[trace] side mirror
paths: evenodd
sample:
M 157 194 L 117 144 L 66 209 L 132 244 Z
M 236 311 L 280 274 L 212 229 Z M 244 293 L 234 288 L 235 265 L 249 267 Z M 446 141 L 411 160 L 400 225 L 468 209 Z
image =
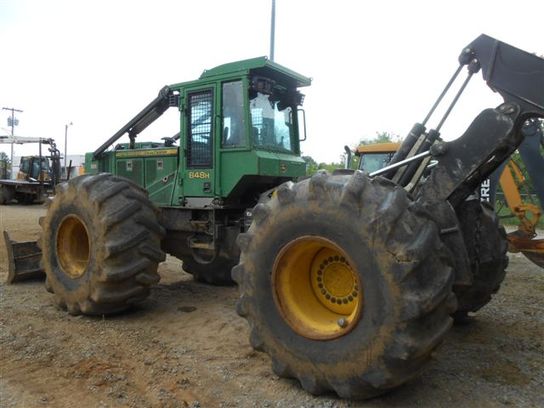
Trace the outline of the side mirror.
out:
M 299 135 L 303 134 L 303 138 L 299 138 L 299 142 L 305 141 L 307 137 L 306 130 L 306 122 L 305 113 L 304 109 L 298 107 L 297 111 L 298 123 L 299 131 Z M 301 132 L 301 125 L 302 123 L 302 128 L 303 132 Z

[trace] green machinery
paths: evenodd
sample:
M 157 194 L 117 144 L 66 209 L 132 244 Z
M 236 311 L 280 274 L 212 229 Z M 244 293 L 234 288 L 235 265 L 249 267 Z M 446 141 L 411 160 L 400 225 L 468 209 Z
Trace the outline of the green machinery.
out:
M 300 144 L 299 119 L 303 96 L 296 88 L 310 85 L 310 79 L 261 57 L 222 65 L 204 72 L 198 80 L 166 86 L 160 92 L 158 97 L 97 150 L 86 155 L 86 174 L 106 172 L 125 177 L 146 189 L 152 202 L 161 208 L 160 223 L 167 229 L 167 237 L 162 244 L 165 250 L 185 261 L 185 268 L 199 279 L 214 283 L 230 283 L 230 269 L 236 262 L 239 254 L 234 240 L 248 222 L 247 211 L 256 204 L 260 194 L 284 182 L 305 174 L 305 163 L 300 157 Z M 135 137 L 169 108 L 178 108 L 180 113 L 179 130 L 174 137 L 163 137 L 163 143 L 137 142 Z M 119 144 L 107 151 L 119 138 L 128 133 L 131 143 Z
M 131 290 L 148 292 L 150 285 L 159 279 L 155 269 L 166 251 L 184 261 L 184 269 L 200 281 L 216 284 L 231 284 L 231 269 L 238 261 L 240 252 L 235 239 L 251 225 L 253 208 L 265 192 L 305 174 L 305 162 L 300 156 L 300 140 L 306 138 L 302 95 L 297 88 L 311 85 L 311 80 L 267 59 L 261 57 L 227 64 L 204 71 L 199 79 L 163 87 L 155 99 L 95 151 L 85 155 L 85 175 L 58 187 L 47 216 L 41 223 L 44 230 L 41 244 L 48 287 L 71 312 L 108 313 L 129 307 L 136 299 L 125 294 Z M 136 137 L 170 108 L 179 110 L 179 126 L 174 136 L 151 142 L 136 141 Z M 116 243 L 132 236 L 136 241 L 122 244 L 120 253 L 135 247 L 145 249 L 131 255 L 124 255 L 109 266 L 89 264 L 97 245 L 107 247 L 109 240 Z M 103 300 L 96 297 L 96 289 L 92 284 L 88 292 L 80 293 L 75 289 L 84 284 L 80 278 L 94 274 L 106 285 L 113 295 Z M 19 268 L 17 261 L 10 262 L 10 274 L 15 280 L 29 271 L 40 270 L 38 256 L 35 263 Z M 149 269 L 137 283 L 131 273 L 138 276 L 138 268 L 126 261 L 143 255 L 142 266 L 149 261 Z M 126 264 L 127 275 L 121 280 L 117 272 L 121 263 Z M 58 282 L 48 270 L 56 267 L 59 274 Z M 138 205 L 150 209 L 143 215 L 138 213 Z M 119 139 L 127 134 L 130 143 L 118 143 Z M 111 217 L 115 226 L 102 229 Z M 108 273 L 117 284 L 112 286 Z M 14 249 L 18 244 L 10 241 Z M 144 230 L 137 230 L 144 223 Z

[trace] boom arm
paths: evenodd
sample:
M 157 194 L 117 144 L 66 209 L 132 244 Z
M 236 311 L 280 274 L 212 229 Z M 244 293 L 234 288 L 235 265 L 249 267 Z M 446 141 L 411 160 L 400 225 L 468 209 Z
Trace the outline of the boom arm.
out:
M 53 139 L 49 138 L 36 137 L 14 136 L 0 136 L 0 144 L 9 144 L 13 143 L 16 144 L 35 143 L 50 144 Z
M 93 159 L 97 159 L 101 154 L 126 133 L 128 134 L 132 145 L 136 137 L 136 136 L 162 115 L 170 106 L 177 106 L 177 100 L 176 96 L 171 88 L 166 86 L 160 90 L 159 95 L 140 112 L 94 152 L 93 155 Z
M 480 183 L 514 152 L 524 139 L 521 129 L 527 118 L 544 116 L 544 59 L 531 54 L 485 35 L 481 36 L 464 48 L 459 58 L 460 66 L 467 65 L 469 72 L 469 76 L 452 104 L 436 129 L 425 132 L 425 123 L 459 72 L 458 70 L 423 123 L 417 124 L 401 146 L 394 160 L 398 162 L 407 158 L 413 159 L 430 147 L 430 155 L 438 161 L 429 178 L 419 186 L 418 196 L 429 203 L 443 200 L 447 200 L 455 207 L 474 191 Z M 451 142 L 439 142 L 439 130 L 469 79 L 481 66 L 484 78 L 491 89 L 500 93 L 504 100 L 503 104 L 497 108 L 484 110 L 473 122 L 463 136 Z M 415 185 L 428 158 L 416 160 L 404 169 L 389 171 L 388 175 L 404 186 Z
M 534 109 L 536 116 L 544 116 L 544 60 L 534 55 L 488 36 L 481 35 L 464 49 L 460 59 L 465 53 L 478 60 L 482 69 L 482 74 L 490 88 L 500 93 L 506 102 L 524 102 Z

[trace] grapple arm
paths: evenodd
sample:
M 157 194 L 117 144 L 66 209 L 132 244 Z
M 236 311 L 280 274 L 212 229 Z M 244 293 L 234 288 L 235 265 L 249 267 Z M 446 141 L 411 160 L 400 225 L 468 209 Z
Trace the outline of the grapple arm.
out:
M 433 202 L 446 199 L 455 207 L 473 192 L 483 180 L 487 177 L 516 150 L 523 140 L 522 126 L 527 119 L 533 117 L 544 117 L 544 59 L 531 54 L 485 35 L 482 35 L 464 49 L 460 58 L 462 64 L 465 59 L 473 64 L 478 63 L 482 69 L 483 76 L 490 88 L 501 94 L 505 102 L 496 109 L 486 109 L 477 117 L 462 136 L 452 142 L 439 142 L 432 146 L 431 154 L 438 162 L 431 175 L 421 186 L 418 194 L 423 200 Z
M 528 104 L 527 110 L 534 109 L 534 113 L 538 116 L 544 116 L 544 59 L 483 34 L 464 49 L 460 59 L 466 53 L 473 59 L 477 59 L 481 67 L 483 76 L 490 88 L 501 94 L 505 102 L 518 102 Z
M 157 97 L 117 132 L 97 149 L 93 154 L 93 159 L 97 159 L 104 152 L 114 143 L 123 136 L 128 133 L 131 143 L 133 143 L 136 136 L 163 114 L 169 107 L 177 105 L 178 101 L 174 96 L 173 91 L 169 86 L 164 86 L 160 91 Z

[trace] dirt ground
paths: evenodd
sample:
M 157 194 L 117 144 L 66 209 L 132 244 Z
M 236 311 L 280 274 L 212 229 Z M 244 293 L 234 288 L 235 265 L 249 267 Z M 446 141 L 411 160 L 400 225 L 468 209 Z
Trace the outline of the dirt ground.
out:
M 0 255 L 0 407 L 231 407 L 369 407 L 422 406 L 445 407 L 544 406 L 544 272 L 520 255 L 511 255 L 508 274 L 501 291 L 488 306 L 481 310 L 471 325 L 454 327 L 422 376 L 386 396 L 365 402 L 344 401 L 331 395 L 317 398 L 305 393 L 295 381 L 280 379 L 272 373 L 268 356 L 252 351 L 248 343 L 248 329 L 244 320 L 235 314 L 236 287 L 213 287 L 193 282 L 191 276 L 182 272 L 181 262 L 169 257 L 160 267 L 161 281 L 153 290 L 150 298 L 132 312 L 109 318 L 74 317 L 56 308 L 40 280 L 6 286 L 7 264 L 3 241 Z M 14 240 L 36 239 L 39 229 L 37 219 L 45 212 L 41 206 L 14 206 L 0 206 L 0 230 L 9 230 Z

